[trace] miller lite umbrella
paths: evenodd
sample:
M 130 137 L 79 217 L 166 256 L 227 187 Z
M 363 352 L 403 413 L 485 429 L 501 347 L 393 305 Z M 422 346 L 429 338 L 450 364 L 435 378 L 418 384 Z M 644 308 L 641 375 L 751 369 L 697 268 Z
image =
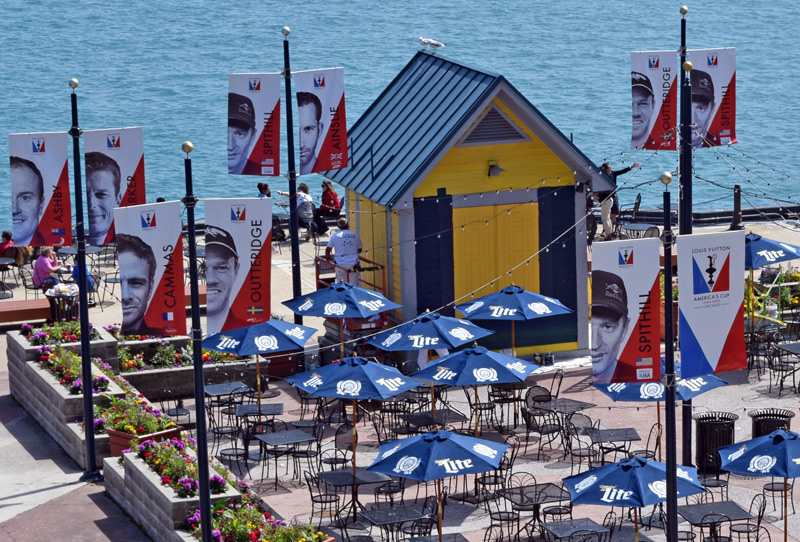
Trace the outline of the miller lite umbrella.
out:
M 432 383 L 447 384 L 453 386 L 473 386 L 477 397 L 477 385 L 482 384 L 492 384 L 518 382 L 524 381 L 534 370 L 539 369 L 538 365 L 503 354 L 488 350 L 483 347 L 475 346 L 448 355 L 438 359 L 432 364 L 414 374 L 414 378 Z M 475 408 L 476 427 L 474 436 L 478 437 L 478 410 Z
M 346 399 L 352 399 L 354 417 L 353 424 L 353 473 L 355 477 L 356 462 L 355 457 L 356 433 L 356 401 L 361 399 L 384 400 L 418 387 L 419 382 L 402 374 L 397 368 L 380 364 L 362 357 L 347 357 L 337 362 L 285 378 L 289 383 L 315 397 Z
M 751 232 L 745 236 L 745 269 L 750 269 L 750 289 L 751 301 L 753 298 L 753 269 L 762 267 L 773 264 L 800 258 L 800 247 L 795 245 L 765 238 Z M 751 307 L 750 316 L 752 320 L 752 302 L 748 305 Z
M 386 351 L 426 350 L 440 348 L 456 348 L 494 333 L 493 331 L 482 328 L 466 320 L 444 316 L 438 313 L 426 312 L 410 321 L 379 333 L 366 341 L 370 344 Z
M 666 464 L 638 457 L 629 457 L 612 464 L 604 465 L 570 477 L 564 478 L 563 482 L 569 491 L 573 504 L 588 504 L 630 507 L 634 508 L 635 540 L 639 540 L 638 521 L 638 508 L 666 501 L 667 496 L 666 479 Z M 705 488 L 698 481 L 696 468 L 677 465 L 677 497 L 685 497 L 704 492 Z
M 340 334 L 343 340 L 344 318 L 366 318 L 401 307 L 399 305 L 389 300 L 378 292 L 358 287 L 346 282 L 339 282 L 325 288 L 282 302 L 296 314 L 303 316 L 312 316 L 334 318 L 338 318 L 340 323 Z M 344 357 L 344 340 L 341 341 L 341 356 Z
M 438 430 L 382 444 L 377 459 L 366 469 L 386 474 L 425 482 L 437 480 L 438 522 L 439 541 L 442 541 L 442 526 L 441 479 L 447 477 L 479 473 L 497 469 L 503 456 L 509 445 L 466 436 L 443 430 Z
M 787 493 L 788 488 L 787 479 L 800 477 L 800 435 L 794 432 L 780 429 L 769 434 L 746 441 L 723 447 L 717 449 L 721 459 L 721 469 L 740 474 L 752 476 L 770 476 L 783 478 L 783 495 L 784 541 L 786 542 L 788 534 L 787 513 Z
M 202 342 L 202 347 L 207 349 L 240 356 L 262 355 L 267 356 L 281 352 L 302 348 L 316 331 L 315 329 L 273 318 L 267 321 L 250 326 L 225 331 L 206 337 Z M 257 360 L 256 367 L 256 379 L 258 411 L 260 417 L 262 395 L 260 373 L 260 364 Z
M 515 355 L 515 321 L 524 321 L 574 312 L 562 304 L 559 300 L 525 290 L 522 286 L 511 285 L 498 291 L 468 302 L 457 305 L 455 309 L 465 315 L 467 319 L 482 320 L 510 320 L 512 333 L 512 355 Z

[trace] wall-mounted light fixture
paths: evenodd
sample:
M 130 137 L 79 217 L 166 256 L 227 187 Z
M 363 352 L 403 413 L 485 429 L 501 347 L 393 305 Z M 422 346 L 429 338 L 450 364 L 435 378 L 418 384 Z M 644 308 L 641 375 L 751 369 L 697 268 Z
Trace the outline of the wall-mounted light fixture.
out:
M 500 175 L 500 173 L 507 171 L 498 165 L 496 161 L 489 161 L 489 165 L 488 174 L 489 177 L 495 177 Z

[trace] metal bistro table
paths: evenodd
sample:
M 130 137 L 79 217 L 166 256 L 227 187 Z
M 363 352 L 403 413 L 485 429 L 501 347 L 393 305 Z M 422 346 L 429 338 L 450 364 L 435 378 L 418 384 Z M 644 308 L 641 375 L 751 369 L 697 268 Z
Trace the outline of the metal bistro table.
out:
M 298 429 L 292 429 L 290 430 L 258 434 L 257 433 L 256 438 L 267 446 L 275 448 L 282 446 L 288 447 L 297 444 L 315 441 L 315 436 Z M 278 482 L 278 457 L 280 454 L 274 454 L 275 464 L 275 487 L 277 490 Z
M 217 397 L 226 395 L 230 395 L 234 393 L 248 393 L 253 391 L 249 386 L 242 382 L 238 381 L 234 381 L 232 382 L 208 385 L 204 386 L 204 392 L 206 396 L 213 397 Z
M 540 509 L 541 505 L 546 503 L 566 501 L 570 500 L 570 492 L 560 485 L 548 482 L 518 487 L 510 487 L 497 490 L 498 495 L 509 500 L 515 505 L 523 507 L 533 505 L 533 517 L 520 530 L 530 525 L 534 525 L 541 522 L 540 515 Z
M 655 224 L 641 223 L 631 223 L 622 225 L 622 229 L 629 233 L 631 239 L 641 238 L 648 229 L 652 227 L 659 227 Z
M 551 534 L 554 539 L 568 539 L 574 532 L 587 530 L 595 532 L 599 534 L 601 539 L 605 539 L 609 532 L 607 528 L 600 524 L 589 518 L 577 518 L 568 520 L 553 522 L 546 522 L 541 524 L 542 528 Z
M 642 440 L 635 428 L 601 429 L 590 428 L 585 431 L 590 438 L 593 444 L 598 444 L 602 453 L 604 463 L 605 455 L 612 452 L 627 452 L 629 442 Z
M 448 533 L 442 535 L 442 542 L 468 542 L 468 540 L 463 534 L 459 533 Z M 431 535 L 429 536 L 410 537 L 409 540 L 411 542 L 439 542 L 440 539 L 438 535 Z
M 576 412 L 590 408 L 595 407 L 596 404 L 581 401 L 572 399 L 562 398 L 558 398 L 552 400 L 535 404 L 535 408 L 545 410 L 559 414 L 564 418 Z
M 242 417 L 259 416 L 259 404 L 248 403 L 250 404 L 244 404 L 236 405 L 235 413 L 236 417 Z M 261 416 L 267 416 L 272 417 L 283 414 L 284 407 L 283 403 L 269 403 L 261 405 L 260 412 Z
M 702 525 L 704 517 L 709 514 L 718 514 L 726 516 L 732 521 L 746 520 L 751 518 L 750 514 L 735 502 L 731 501 L 719 501 L 721 502 L 702 503 L 677 506 L 677 513 L 681 516 L 694 527 Z
M 4 281 L 0 280 L 0 299 L 7 299 L 13 297 L 13 293 L 9 287 Z M 13 265 L 16 259 L 7 257 L 0 257 L 0 266 L 6 266 Z
M 380 528 L 385 535 L 383 540 L 396 540 L 397 533 L 402 523 L 414 521 L 423 517 L 422 508 L 414 506 L 393 506 L 361 511 L 359 515 L 374 525 Z
M 455 422 L 462 423 L 467 421 L 467 417 L 461 413 L 449 408 L 436 409 L 434 418 L 434 413 L 430 410 L 400 414 L 399 417 L 411 425 L 418 428 L 436 425 L 440 425 L 451 424 Z
M 358 485 L 387 482 L 392 479 L 384 474 L 367 470 L 365 467 L 357 467 L 355 476 L 354 477 L 352 467 L 331 471 L 319 472 L 318 476 L 331 486 L 338 487 L 352 486 L 351 500 L 343 505 L 339 512 L 346 510 L 349 506 L 352 512 L 348 511 L 343 518 L 347 522 L 350 518 L 353 523 L 357 523 L 357 512 L 359 508 L 364 509 L 364 507 L 358 500 Z

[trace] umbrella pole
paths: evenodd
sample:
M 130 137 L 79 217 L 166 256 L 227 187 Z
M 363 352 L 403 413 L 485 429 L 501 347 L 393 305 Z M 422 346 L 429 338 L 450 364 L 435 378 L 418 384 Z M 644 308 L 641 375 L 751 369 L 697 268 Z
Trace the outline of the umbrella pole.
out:
M 255 357 L 256 363 L 256 372 L 257 380 L 256 384 L 257 388 L 257 406 L 258 410 L 259 430 L 262 423 L 261 404 L 261 391 L 260 368 L 260 358 L 257 354 Z
M 475 400 L 473 405 L 475 412 L 475 438 L 478 438 L 479 432 L 479 412 L 477 407 L 478 401 L 478 389 L 477 384 L 474 384 Z M 477 472 L 474 475 L 474 484 L 476 498 L 478 495 Z
M 438 528 L 439 542 L 442 542 L 442 511 L 441 488 L 441 479 L 437 479 L 437 490 L 438 512 Z
M 638 512 L 638 508 L 634 507 L 634 516 L 635 538 L 635 542 L 639 542 L 639 529 Z
M 662 461 L 661 448 L 662 444 L 661 439 L 662 441 L 661 424 L 661 419 L 660 402 L 656 401 L 657 409 L 657 432 L 658 454 L 658 461 L 660 462 Z
M 516 357 L 515 342 L 515 321 L 511 319 L 511 329 L 512 351 L 512 357 Z
M 788 487 L 787 483 L 787 479 L 788 478 L 784 477 L 783 498 L 783 508 L 784 530 L 784 542 L 787 542 L 788 538 L 788 521 L 787 514 L 788 510 L 787 501 L 787 491 Z
M 356 403 L 356 399 L 354 398 L 352 399 L 353 417 L 353 462 L 353 476 L 356 477 L 356 443 L 357 439 L 356 422 L 357 418 Z
M 344 318 L 341 318 L 340 321 L 340 357 L 342 360 L 345 356 L 344 355 Z M 354 424 L 355 426 L 355 421 Z
M 434 388 L 434 384 L 432 380 L 430 384 L 431 390 L 431 398 L 432 418 L 435 423 L 435 401 Z

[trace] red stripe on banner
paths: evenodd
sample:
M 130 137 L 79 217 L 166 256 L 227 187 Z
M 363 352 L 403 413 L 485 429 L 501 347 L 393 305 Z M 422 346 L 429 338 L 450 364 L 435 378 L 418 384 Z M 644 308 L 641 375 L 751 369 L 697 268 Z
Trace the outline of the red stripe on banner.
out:
M 660 295 L 660 282 L 657 274 L 655 280 L 647 297 L 643 304 L 640 304 L 640 312 L 635 322 L 629 323 L 634 327 L 621 353 L 611 382 L 638 382 L 657 381 L 661 380 L 660 345 L 660 313 L 659 309 Z
M 266 122 L 263 129 L 256 140 L 256 143 L 242 172 L 243 175 L 275 176 L 280 175 L 279 164 L 280 150 L 280 100 L 278 100 L 272 113 Z
M 68 164 L 66 160 L 63 168 L 51 197 L 39 223 L 35 234 L 30 242 L 30 246 L 68 246 L 72 244 L 72 229 L 71 204 L 69 186 Z
M 143 204 L 146 204 L 145 178 L 144 173 L 144 156 L 142 156 L 133 175 L 127 181 L 126 189 L 120 202 L 119 207 L 124 207 Z M 113 221 L 107 233 L 103 244 L 113 243 L 115 236 L 115 226 Z
M 250 258 L 250 268 L 246 278 L 231 304 L 227 317 L 221 331 L 226 331 L 265 322 L 270 319 L 271 285 L 271 228 L 257 255 Z
M 717 146 L 736 143 L 735 125 L 736 109 L 735 88 L 736 74 L 734 72 L 728 85 L 723 94 L 722 100 L 717 110 L 714 118 L 708 130 L 706 140 L 703 144 L 704 147 Z
M 181 233 L 179 233 L 166 267 L 153 295 L 150 300 L 144 318 L 144 322 L 152 333 L 147 334 L 158 334 L 165 336 L 186 335 L 186 317 L 182 245 Z
M 677 82 L 673 80 L 669 90 L 665 95 L 655 123 L 647 140 L 644 145 L 644 149 L 649 150 L 676 150 L 677 132 L 676 128 L 677 124 Z
M 716 365 L 715 373 L 744 369 L 747 368 L 747 360 L 744 337 L 744 303 L 739 308 L 729 331 L 718 361 Z
M 330 121 L 330 126 L 327 131 L 325 138 L 314 166 L 312 172 L 317 172 L 333 170 L 345 168 L 348 166 L 348 152 L 346 126 L 345 103 L 345 97 L 343 93 L 338 106 Z M 325 114 L 323 111 L 323 123 L 325 120 Z

